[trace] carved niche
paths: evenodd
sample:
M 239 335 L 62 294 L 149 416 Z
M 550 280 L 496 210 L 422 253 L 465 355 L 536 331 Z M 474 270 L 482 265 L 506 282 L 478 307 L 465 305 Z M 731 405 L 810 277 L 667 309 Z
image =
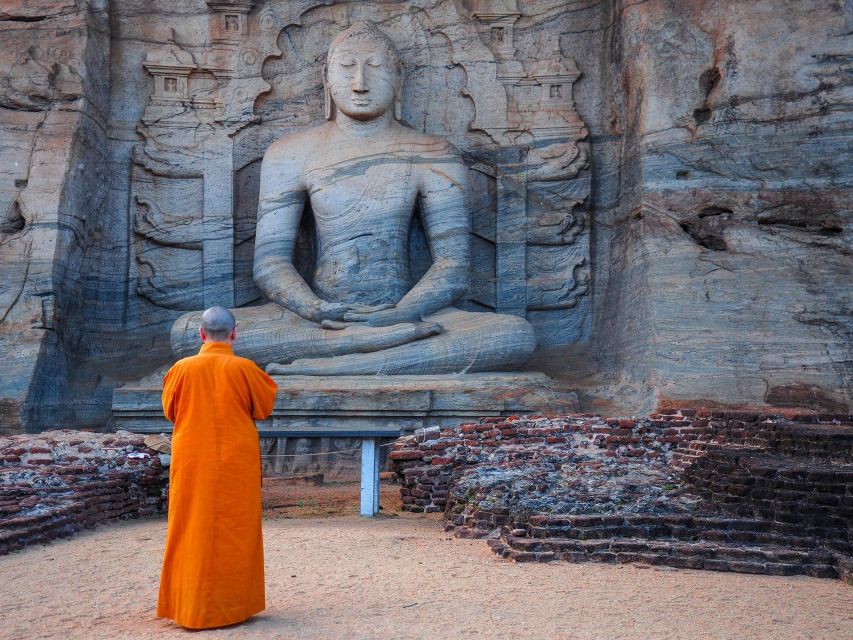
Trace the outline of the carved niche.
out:
M 511 0 L 411 0 L 393 3 L 368 1 L 342 3 L 272 0 L 208 0 L 208 41 L 192 44 L 180 33 L 145 62 L 153 81 L 152 97 L 138 128 L 144 139 L 134 154 L 133 213 L 139 295 L 166 311 L 199 308 L 212 302 L 240 306 L 261 301 L 251 279 L 260 159 L 271 142 L 282 135 L 322 121 L 320 67 L 331 38 L 356 20 L 376 20 L 397 45 L 404 63 L 403 120 L 417 129 L 450 139 L 469 165 L 469 207 L 472 218 L 472 284 L 464 306 L 470 310 L 490 310 L 524 316 L 535 326 L 541 346 L 565 344 L 586 338 L 590 322 L 589 194 L 591 182 L 588 133 L 574 106 L 574 85 L 582 75 L 574 61 L 565 57 L 554 42 L 544 57 L 524 49 L 531 39 L 518 38 L 532 25 L 522 3 Z M 415 224 L 412 234 L 413 274 L 429 266 L 429 251 Z M 306 228 L 300 249 L 300 269 L 308 274 L 311 255 L 310 228 Z M 175 204 L 178 193 L 189 194 L 180 207 Z

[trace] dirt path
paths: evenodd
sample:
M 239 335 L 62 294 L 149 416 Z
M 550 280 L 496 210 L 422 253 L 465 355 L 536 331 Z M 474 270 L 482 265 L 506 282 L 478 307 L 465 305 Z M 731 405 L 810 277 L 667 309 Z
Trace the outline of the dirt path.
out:
M 350 517 L 266 520 L 267 611 L 246 624 L 221 630 L 188 632 L 154 616 L 165 520 L 124 523 L 100 528 L 66 540 L 0 558 L 0 639 L 100 639 L 205 638 L 549 638 L 798 638 L 853 639 L 853 590 L 840 582 L 805 578 L 783 578 L 586 564 L 518 565 L 496 559 L 482 541 L 456 540 L 443 533 L 437 518 L 418 516 L 386 517 L 372 520 Z

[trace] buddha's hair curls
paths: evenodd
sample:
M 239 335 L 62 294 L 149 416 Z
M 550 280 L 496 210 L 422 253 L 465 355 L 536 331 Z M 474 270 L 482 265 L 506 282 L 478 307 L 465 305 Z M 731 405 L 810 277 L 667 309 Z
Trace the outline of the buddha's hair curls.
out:
M 337 35 L 330 44 L 327 56 L 327 64 L 331 61 L 333 54 L 338 46 L 346 42 L 357 40 L 365 40 L 381 43 L 385 48 L 391 62 L 398 73 L 402 71 L 402 62 L 395 45 L 391 39 L 372 22 L 368 21 L 356 21 L 349 27 Z

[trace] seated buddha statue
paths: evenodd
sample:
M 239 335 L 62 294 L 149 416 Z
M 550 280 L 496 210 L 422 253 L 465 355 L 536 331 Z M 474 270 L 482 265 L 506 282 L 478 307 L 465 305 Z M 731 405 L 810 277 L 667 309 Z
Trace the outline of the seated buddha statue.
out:
M 391 40 L 370 22 L 357 22 L 332 40 L 323 71 L 327 123 L 283 137 L 271 144 L 262 161 L 254 263 L 254 281 L 269 303 L 233 310 L 239 326 L 235 353 L 259 362 L 269 373 L 326 376 L 342 375 L 443 374 L 509 370 L 523 365 L 535 348 L 534 328 L 523 318 L 493 313 L 468 312 L 454 307 L 468 288 L 470 264 L 469 217 L 464 198 L 467 170 L 455 149 L 443 139 L 420 133 L 401 123 L 395 113 L 401 87 L 401 61 Z M 314 216 L 316 267 L 306 281 L 294 265 L 294 253 L 306 200 Z M 409 236 L 417 208 L 433 263 L 414 284 L 410 273 Z M 200 311 L 179 317 L 171 331 L 173 352 L 180 357 L 197 352 Z

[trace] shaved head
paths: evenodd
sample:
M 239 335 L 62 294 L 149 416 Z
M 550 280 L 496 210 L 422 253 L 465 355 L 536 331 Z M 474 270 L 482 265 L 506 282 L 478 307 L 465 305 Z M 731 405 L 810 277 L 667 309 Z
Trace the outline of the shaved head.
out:
M 206 310 L 202 315 L 201 328 L 204 332 L 209 340 L 216 341 L 227 341 L 236 325 L 234 315 L 227 309 L 221 306 L 215 306 Z

